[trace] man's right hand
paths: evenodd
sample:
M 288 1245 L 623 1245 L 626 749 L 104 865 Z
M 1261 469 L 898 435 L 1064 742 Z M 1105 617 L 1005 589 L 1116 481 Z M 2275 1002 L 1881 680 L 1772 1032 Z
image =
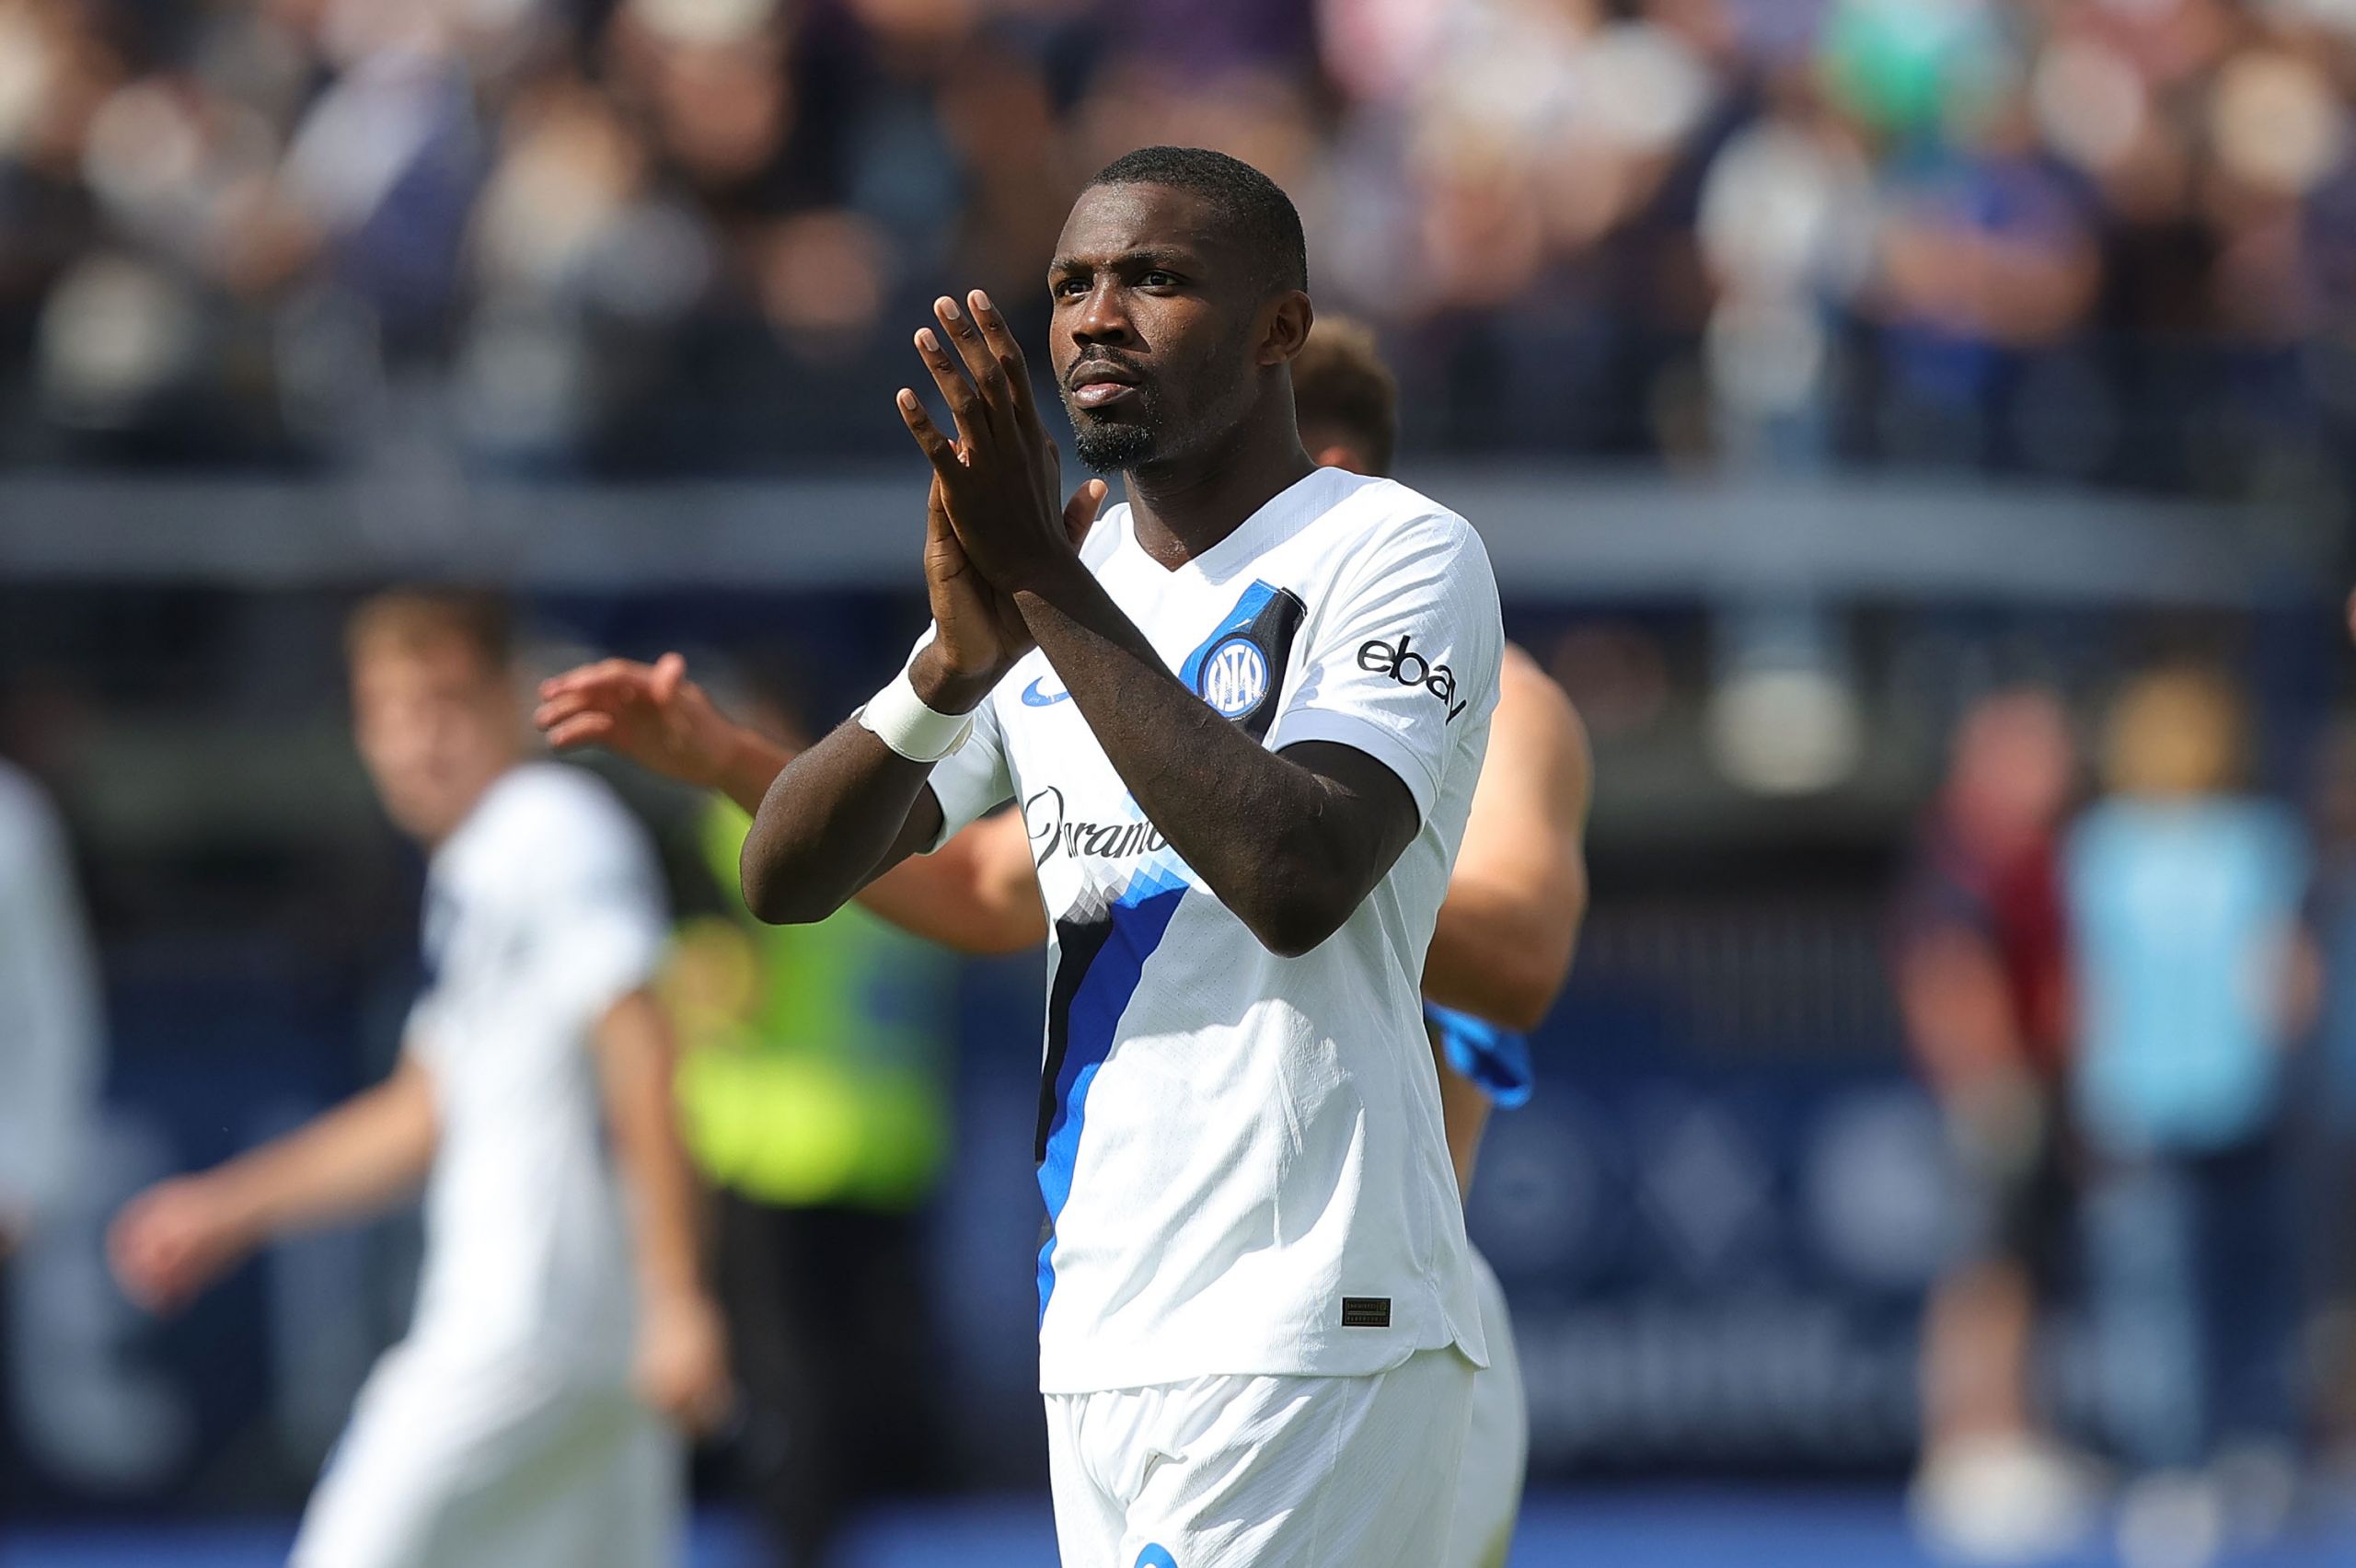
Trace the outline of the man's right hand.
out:
M 919 651 L 910 669 L 911 683 L 926 705 L 945 713 L 970 711 L 1011 666 L 1033 649 L 1034 640 L 1011 596 L 999 591 L 973 566 L 949 520 L 941 482 L 936 474 L 929 490 L 924 564 L 930 605 L 939 633 Z M 1102 481 L 1091 480 L 1075 490 L 1064 509 L 1064 527 L 1075 549 L 1092 525 L 1107 490 Z
M 200 1175 L 169 1180 L 147 1189 L 129 1204 L 110 1228 L 107 1246 L 113 1271 L 125 1294 L 144 1309 L 158 1313 L 175 1310 L 246 1255 L 256 1241 L 254 1231 L 231 1193 L 215 1179 Z
M 561 750 L 590 744 L 602 745 L 652 771 L 698 788 L 726 789 L 730 781 L 730 765 L 741 746 L 744 732 L 715 707 L 701 686 L 686 677 L 684 657 L 670 651 L 652 665 L 616 657 L 583 665 L 542 682 L 534 720 L 552 746 Z

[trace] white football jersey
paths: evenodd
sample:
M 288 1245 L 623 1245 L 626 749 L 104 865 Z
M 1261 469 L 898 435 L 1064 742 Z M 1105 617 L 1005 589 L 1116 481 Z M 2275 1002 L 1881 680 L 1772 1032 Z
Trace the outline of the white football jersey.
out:
M 592 1032 L 612 1005 L 653 977 L 667 930 L 655 859 L 641 828 L 603 783 L 578 768 L 537 762 L 515 768 L 495 784 L 430 861 L 423 923 L 429 979 L 410 1018 L 406 1047 L 427 1067 L 435 1092 L 441 1136 L 426 1197 L 426 1251 L 410 1345 L 439 1357 L 495 1359 L 523 1353 L 600 1378 L 626 1371 L 636 1315 L 632 1255 L 619 1186 L 606 1153 L 604 1111 Z
M 1211 550 L 1171 571 L 1138 547 L 1126 505 L 1112 507 L 1085 541 L 1082 560 L 1186 686 L 1273 750 L 1312 740 L 1351 745 L 1384 764 L 1407 786 L 1420 816 L 1420 832 L 1343 928 L 1308 955 L 1287 960 L 1265 949 L 1143 815 L 1043 653 L 1022 659 L 980 707 L 973 737 L 930 776 L 950 835 L 1009 799 L 1022 811 L 1053 937 L 1036 1155 L 1051 1229 L 1039 1255 L 1043 1390 L 1071 1394 L 1223 1375 L 1366 1375 L 1397 1366 L 1416 1351 L 1455 1343 L 1484 1359 L 1464 1233 L 1418 992 L 1426 951 L 1485 750 L 1503 641 L 1496 589 L 1484 548 L 1465 521 L 1403 486 L 1325 468 L 1288 488 Z

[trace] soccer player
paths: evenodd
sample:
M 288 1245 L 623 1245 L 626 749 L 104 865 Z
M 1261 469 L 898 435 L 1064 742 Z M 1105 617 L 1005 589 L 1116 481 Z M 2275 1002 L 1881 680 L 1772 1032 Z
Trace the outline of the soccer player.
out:
M 156 1310 L 174 1307 L 272 1236 L 375 1212 L 425 1184 L 427 1251 L 411 1332 L 379 1362 L 311 1502 L 291 1560 L 297 1568 L 641 1568 L 676 1560 L 682 1520 L 681 1453 L 666 1422 L 707 1422 L 726 1398 L 723 1333 L 700 1278 L 692 1180 L 673 1123 L 668 1032 L 647 986 L 665 935 L 655 870 L 641 834 L 607 790 L 579 770 L 525 760 L 503 616 L 491 602 L 413 590 L 369 600 L 347 633 L 358 746 L 390 816 L 432 851 L 423 922 L 430 976 L 390 1078 L 287 1136 L 205 1173 L 167 1182 L 136 1198 L 113 1227 L 110 1253 L 127 1292 Z
M 765 798 L 743 857 L 747 905 L 768 920 L 822 918 L 889 866 L 1014 798 L 1038 817 L 1037 872 L 1054 927 L 1037 1155 L 1053 1231 L 1040 1253 L 1041 1361 L 1059 1538 L 1069 1564 L 1432 1563 L 1443 1552 L 1476 1366 L 1488 1359 L 1417 1002 L 1421 966 L 1484 753 L 1503 640 L 1494 577 L 1467 524 L 1403 487 L 1316 467 L 1298 438 L 1288 372 L 1312 320 L 1298 214 L 1266 177 L 1220 154 L 1149 148 L 1103 169 L 1074 205 L 1049 271 L 1053 352 L 1085 463 L 1124 472 L 1129 501 L 1088 532 L 1101 484 L 1064 502 L 1020 350 L 985 295 L 941 301 L 916 345 L 955 422 L 953 439 L 904 391 L 900 411 L 935 472 L 925 560 L 935 620 L 902 674 L 847 724 L 791 762 Z
M 1530 1092 L 1528 1056 L 1517 1034 L 1545 1016 L 1566 976 L 1587 894 L 1581 843 L 1591 772 L 1583 728 L 1573 707 L 1529 654 L 1508 643 L 1488 752 L 1423 974 L 1434 1044 L 1450 1158 L 1467 1192 L 1491 1103 L 1518 1104 Z M 600 743 L 665 776 L 725 792 L 753 810 L 792 753 L 720 713 L 674 654 L 653 665 L 608 659 L 545 682 L 537 720 L 560 746 Z M 860 900 L 907 928 L 969 953 L 1012 953 L 1047 939 L 1026 820 L 1011 811 L 975 823 L 932 856 L 909 859 L 865 888 Z M 1473 1255 L 1491 1365 L 1478 1375 L 1444 1568 L 1485 1568 L 1503 1562 L 1518 1509 L 1527 1450 L 1527 1418 L 1502 1291 L 1477 1252 Z M 1307 448 L 1321 464 L 1379 476 L 1387 473 L 1396 438 L 1396 387 L 1365 329 L 1336 318 L 1319 318 L 1292 369 L 1296 418 Z
M 924 564 L 935 620 L 901 674 L 846 724 L 787 765 L 764 799 L 743 858 L 745 901 L 764 919 L 820 919 L 908 854 L 931 848 L 1008 799 L 1025 802 L 1054 934 L 1036 1153 L 1053 1231 L 1040 1251 L 1041 1360 L 1058 1533 L 1072 1568 L 1334 1562 L 1424 1567 L 1443 1554 L 1476 1366 L 1488 1358 L 1417 997 L 1423 960 L 1484 754 L 1503 641 L 1494 578 L 1466 523 L 1404 487 L 1316 467 L 1299 443 L 1288 373 L 1312 320 L 1299 216 L 1266 177 L 1221 154 L 1156 147 L 1116 160 L 1080 195 L 1051 265 L 1052 354 L 1086 463 L 1124 472 L 1130 502 L 1089 528 L 1104 490 L 1091 481 L 1065 503 L 1019 349 L 986 296 L 940 301 L 917 346 L 955 420 L 953 438 L 905 391 L 900 411 L 934 467 Z

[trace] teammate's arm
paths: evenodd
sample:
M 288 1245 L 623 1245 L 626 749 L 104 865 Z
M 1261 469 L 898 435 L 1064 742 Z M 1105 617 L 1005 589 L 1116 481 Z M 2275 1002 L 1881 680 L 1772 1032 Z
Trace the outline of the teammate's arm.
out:
M 1055 527 L 1053 449 L 1039 424 L 1021 352 L 1002 318 L 978 292 L 969 317 L 945 298 L 935 308 L 965 368 L 929 329 L 917 345 L 956 420 L 957 441 L 943 435 L 910 392 L 900 396 L 902 417 L 931 462 L 962 548 L 989 552 L 981 568 L 1015 606 L 1143 813 L 1265 947 L 1287 956 L 1308 952 L 1337 929 L 1391 867 L 1420 826 L 1415 796 L 1392 769 L 1355 747 L 1309 741 L 1275 754 L 1214 712 L 1172 674 L 1145 637 L 1103 590 Z
M 687 677 L 684 658 L 676 651 L 665 653 L 652 665 L 616 657 L 581 666 L 542 682 L 534 721 L 552 746 L 561 751 L 597 744 L 660 775 L 691 786 L 721 791 L 748 813 L 756 812 L 769 786 L 793 755 L 792 749 L 726 717 L 699 684 Z
M 1502 665 L 1499 701 L 1464 836 L 1426 960 L 1423 987 L 1431 1000 L 1522 1032 L 1535 1027 L 1549 1011 L 1568 974 L 1588 894 L 1582 840 L 1591 786 L 1591 764 L 1584 729 L 1562 689 L 1526 653 L 1509 645 Z
M 559 750 L 598 744 L 659 774 L 690 785 L 720 790 L 749 813 L 756 812 L 770 785 L 794 755 L 791 749 L 728 719 L 696 682 L 687 678 L 681 656 L 667 652 L 653 665 L 613 658 L 565 673 L 543 683 L 536 721 Z M 1011 814 L 975 823 L 930 856 L 910 855 L 859 892 L 860 903 L 904 929 L 964 953 L 999 954 L 1022 951 L 1045 940 L 1045 924 L 1021 819 Z
M 280 1138 L 205 1172 L 160 1182 L 133 1199 L 110 1229 L 109 1251 L 117 1277 L 129 1296 L 153 1311 L 175 1309 L 258 1246 L 279 1235 L 370 1216 L 415 1193 L 431 1167 L 438 1136 L 435 1101 L 428 1071 L 407 1052 L 387 1079 Z
M 1046 940 L 1046 922 L 1022 818 L 1011 811 L 971 824 L 930 856 L 912 856 L 867 885 L 858 896 L 862 905 L 901 928 L 960 952 L 983 956 L 1017 953 L 1040 945 Z
M 755 816 L 741 861 L 743 896 L 751 911 L 767 921 L 810 920 L 829 914 L 867 882 L 930 841 L 940 832 L 941 810 L 926 783 L 932 767 L 899 756 L 870 732 L 849 721 L 799 755 L 726 719 L 695 683 L 684 679 L 684 662 L 673 652 L 651 667 L 611 659 L 546 682 L 536 721 L 559 748 L 600 743 L 670 778 L 722 791 Z
M 641 1324 L 634 1379 L 641 1399 L 690 1429 L 707 1429 L 724 1412 L 729 1392 L 725 1333 L 721 1314 L 704 1285 L 698 1189 L 678 1129 L 672 1090 L 674 1059 L 670 1031 L 660 1008 L 643 989 L 630 992 L 609 1009 L 594 1032 L 600 1085 L 619 1171 L 629 1193 Z

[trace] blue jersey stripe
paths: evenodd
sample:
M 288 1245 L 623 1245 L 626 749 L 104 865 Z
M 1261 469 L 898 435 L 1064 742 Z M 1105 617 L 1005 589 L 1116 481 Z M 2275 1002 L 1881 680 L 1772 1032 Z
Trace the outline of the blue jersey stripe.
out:
M 1037 1270 L 1042 1320 L 1055 1284 L 1053 1227 L 1069 1196 L 1089 1089 L 1112 1048 L 1119 1020 L 1136 992 L 1145 962 L 1158 947 L 1187 887 L 1147 875 L 1108 910 L 1101 924 L 1059 922 L 1059 973 L 1051 999 L 1049 1071 L 1052 1108 L 1044 1124 L 1038 1177 L 1051 1228 L 1040 1251 Z M 1085 967 L 1068 982 L 1060 965 L 1075 963 Z

